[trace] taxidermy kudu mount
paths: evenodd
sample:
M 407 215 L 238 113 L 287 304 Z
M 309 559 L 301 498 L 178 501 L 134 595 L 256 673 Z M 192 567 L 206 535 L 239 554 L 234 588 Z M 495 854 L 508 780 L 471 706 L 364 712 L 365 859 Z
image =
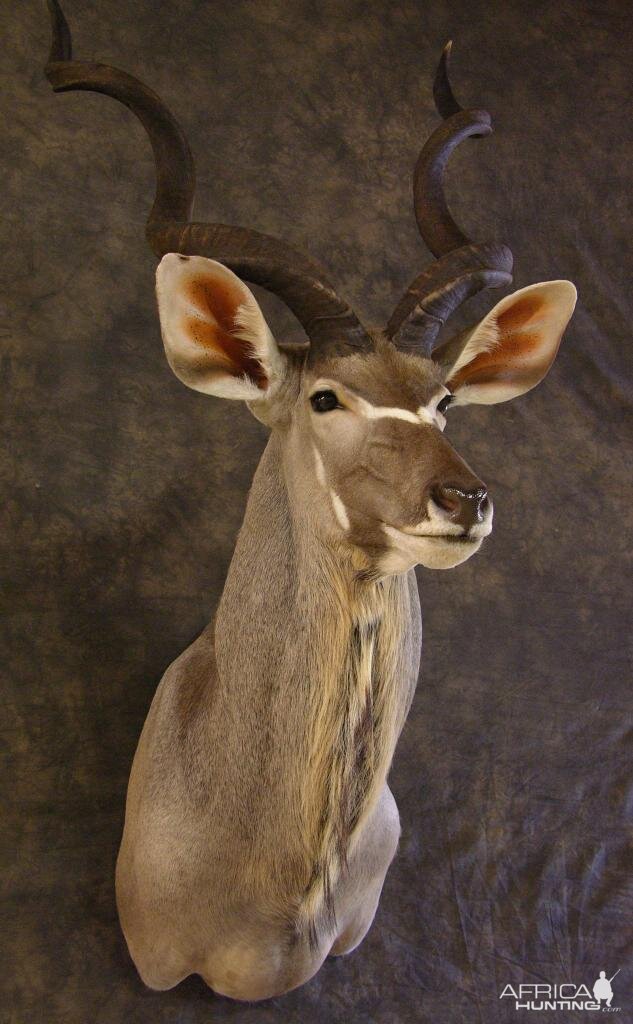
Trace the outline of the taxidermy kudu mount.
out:
M 243 227 L 190 222 L 195 172 L 185 136 L 158 96 L 133 77 L 109 66 L 72 61 L 69 29 L 56 0 L 49 0 L 54 39 L 46 73 L 55 91 L 93 90 L 119 99 L 139 117 L 152 143 L 158 180 L 146 236 L 159 258 L 156 295 L 168 364 L 185 384 L 207 394 L 242 400 L 271 433 L 257 470 L 215 620 L 166 671 L 153 700 L 134 758 L 116 876 L 118 912 L 132 958 L 148 987 L 166 990 L 196 972 L 219 994 L 253 1001 L 282 993 L 312 978 L 328 954 L 344 954 L 359 945 L 371 925 L 400 830 L 398 811 L 386 779 L 417 681 L 421 642 L 421 615 L 414 565 L 447 570 L 473 555 L 491 530 L 493 509 L 485 487 L 443 435 L 448 406 L 502 402 L 527 392 L 542 380 L 552 363 L 577 298 L 571 282 L 549 280 L 503 297 L 477 325 L 439 344 L 439 331 L 453 311 L 475 292 L 511 283 L 512 255 L 503 244 L 473 244 L 455 223 L 444 198 L 443 175 L 448 156 L 463 139 L 492 131 L 488 113 L 459 107 L 448 80 L 449 43 L 438 66 L 433 95 L 442 121 L 421 150 L 414 172 L 414 209 L 421 235 L 436 259 L 409 286 L 382 332 L 366 329 L 315 263 L 278 239 Z M 308 352 L 279 347 L 246 280 L 280 296 L 304 328 L 309 341 Z

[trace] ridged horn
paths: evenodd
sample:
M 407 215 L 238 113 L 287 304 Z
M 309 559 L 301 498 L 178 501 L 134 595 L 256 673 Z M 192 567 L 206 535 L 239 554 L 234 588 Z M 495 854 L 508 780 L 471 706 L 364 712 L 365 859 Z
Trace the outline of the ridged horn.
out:
M 484 109 L 463 110 L 454 96 L 448 73 L 451 45 L 449 41 L 442 53 L 434 81 L 433 93 L 437 111 L 444 119 L 422 148 L 415 166 L 413 181 L 414 211 L 420 233 L 428 248 L 437 259 L 415 278 L 397 305 L 387 324 L 386 335 L 399 347 L 429 355 L 446 320 L 463 302 L 484 288 L 503 287 L 511 282 L 513 259 L 508 246 L 492 243 L 473 243 L 455 221 L 448 207 L 444 191 L 444 172 L 451 153 L 466 138 L 487 136 L 492 130 L 490 115 Z
M 145 233 L 152 249 L 159 258 L 168 252 L 207 256 L 223 263 L 245 280 L 263 287 L 283 300 L 302 325 L 310 341 L 313 360 L 333 351 L 344 353 L 372 348 L 370 338 L 351 308 L 337 293 L 318 264 L 281 240 L 255 230 L 217 223 L 197 223 L 190 220 L 195 189 L 195 173 L 193 159 L 184 133 L 159 96 L 132 75 L 110 66 L 73 60 L 71 34 L 58 0 L 47 0 L 52 26 L 52 45 L 45 73 L 55 92 L 87 90 L 110 96 L 127 106 L 141 122 L 151 142 L 156 170 L 156 190 Z

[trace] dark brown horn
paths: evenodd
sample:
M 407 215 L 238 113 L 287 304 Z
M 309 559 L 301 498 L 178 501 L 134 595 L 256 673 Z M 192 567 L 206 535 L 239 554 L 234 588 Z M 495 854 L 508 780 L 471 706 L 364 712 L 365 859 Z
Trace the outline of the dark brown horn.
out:
M 506 246 L 491 244 L 487 245 L 466 245 L 442 257 L 415 278 L 396 307 L 388 323 L 385 334 L 400 348 L 430 356 L 440 330 L 452 313 L 466 300 L 485 288 L 503 287 L 512 281 L 512 255 Z
M 512 281 L 512 254 L 504 244 L 473 244 L 456 223 L 449 210 L 445 197 L 443 179 L 445 168 L 452 151 L 466 138 L 487 136 L 492 131 L 490 115 L 484 110 L 463 110 L 455 98 L 448 76 L 448 67 L 451 45 L 449 41 L 442 53 L 435 78 L 433 91 L 436 107 L 444 121 L 433 133 L 421 150 L 415 169 L 413 187 L 415 216 L 423 239 L 437 260 L 416 277 L 392 314 L 386 329 L 387 336 L 399 347 L 430 353 L 445 321 L 463 301 L 484 288 L 505 286 Z
M 156 194 L 148 219 L 146 232 L 149 244 L 158 257 L 168 252 L 206 256 L 222 262 L 241 277 L 274 293 L 286 303 L 306 331 L 315 355 L 333 351 L 344 352 L 373 347 L 368 335 L 351 309 L 337 294 L 319 266 L 310 259 L 277 238 L 249 229 L 220 224 L 190 222 L 195 186 L 194 164 L 185 135 L 160 98 L 137 79 L 118 69 L 102 64 L 73 61 L 71 35 L 58 0 L 47 0 L 52 23 L 52 45 L 45 71 L 54 91 L 89 90 L 109 95 L 126 105 L 143 124 L 152 145 L 156 169 Z
M 452 47 L 452 39 L 445 44 L 438 65 L 433 86 L 433 95 L 436 108 L 441 117 L 445 120 L 454 114 L 460 112 L 462 108 L 456 99 L 453 92 L 449 77 L 449 66 Z

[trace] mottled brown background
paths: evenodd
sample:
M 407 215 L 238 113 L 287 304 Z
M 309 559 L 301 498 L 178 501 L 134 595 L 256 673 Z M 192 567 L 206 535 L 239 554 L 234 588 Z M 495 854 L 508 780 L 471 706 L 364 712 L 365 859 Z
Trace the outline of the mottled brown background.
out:
M 631 252 L 633 19 L 628 1 L 459 0 L 340 2 L 241 0 L 237 2 L 66 0 L 78 56 L 119 64 L 162 93 L 189 133 L 200 173 L 196 214 L 280 233 L 321 259 L 363 314 L 380 323 L 426 256 L 410 212 L 410 173 L 420 139 L 434 126 L 429 77 L 445 38 L 455 37 L 455 88 L 465 102 L 490 107 L 498 130 L 491 140 L 465 144 L 452 163 L 448 185 L 455 210 L 477 238 L 504 238 L 516 252 L 516 286 L 560 275 L 576 281 L 581 299 L 558 360 L 541 389 L 509 406 L 455 411 L 448 433 L 490 485 L 496 504 L 496 529 L 478 557 L 450 573 L 420 572 L 426 634 L 421 684 L 390 776 L 403 819 L 403 838 L 370 937 L 351 958 L 327 963 L 314 982 L 285 998 L 248 1008 L 213 997 L 195 977 L 166 995 L 144 991 L 126 954 L 114 911 L 113 874 L 130 762 L 149 702 L 162 671 L 209 619 L 222 585 L 265 432 L 241 406 L 188 392 L 170 373 L 162 353 L 153 295 L 154 262 L 142 235 L 154 176 L 149 147 L 131 114 L 108 99 L 84 93 L 54 97 L 43 75 L 49 33 L 42 1 L 2 4 L 2 224 L 3 478 L 2 755 L 2 1024 L 196 1024 L 203 1021 L 278 1022 L 507 1022 L 520 1018 L 498 995 L 507 981 L 587 982 L 622 968 L 614 985 L 620 1020 L 633 1019 L 630 814 L 633 801 L 630 648 L 631 406 Z

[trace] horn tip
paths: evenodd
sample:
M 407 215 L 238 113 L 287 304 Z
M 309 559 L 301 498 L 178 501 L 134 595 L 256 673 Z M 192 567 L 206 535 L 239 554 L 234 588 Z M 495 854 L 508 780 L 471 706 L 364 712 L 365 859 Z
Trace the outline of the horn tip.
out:
M 453 42 L 450 38 L 443 48 L 438 65 L 433 86 L 433 94 L 436 108 L 441 117 L 445 119 L 459 112 L 463 109 L 454 96 L 449 77 L 449 66 Z
M 49 13 L 52 33 L 51 49 L 49 54 L 48 63 L 72 60 L 72 40 L 70 30 L 61 6 L 58 0 L 46 0 Z

